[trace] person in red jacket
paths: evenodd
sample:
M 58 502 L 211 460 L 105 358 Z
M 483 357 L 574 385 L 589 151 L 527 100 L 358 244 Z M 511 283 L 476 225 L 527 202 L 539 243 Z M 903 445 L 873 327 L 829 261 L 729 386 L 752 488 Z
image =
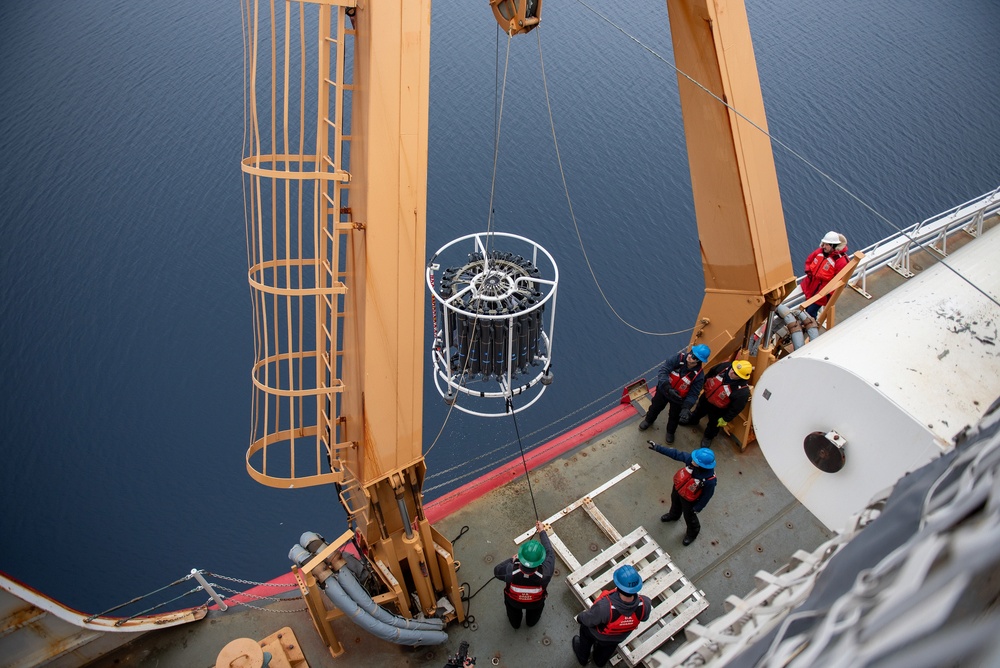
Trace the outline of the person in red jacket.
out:
M 547 587 L 554 573 L 554 551 L 541 522 L 536 521 L 536 529 L 539 540 L 530 540 L 521 545 L 517 555 L 498 564 L 494 570 L 494 577 L 505 582 L 504 601 L 509 622 L 514 629 L 520 628 L 523 613 L 528 628 L 534 626 L 539 620 L 542 614 L 547 594 Z
M 614 589 L 602 591 L 590 608 L 576 616 L 580 626 L 579 635 L 573 637 L 571 646 L 580 665 L 586 665 L 593 650 L 593 661 L 599 668 L 605 665 L 615 652 L 618 644 L 625 640 L 644 621 L 649 618 L 652 606 L 650 598 L 638 594 L 643 584 L 641 576 L 632 565 L 626 564 L 617 568 L 613 574 Z
M 847 263 L 847 239 L 842 235 L 832 231 L 826 234 L 821 241 L 821 245 L 808 256 L 805 262 L 805 276 L 801 283 L 802 292 L 808 300 L 821 290 Z M 815 319 L 821 307 L 828 302 L 829 295 L 826 295 L 804 309 Z

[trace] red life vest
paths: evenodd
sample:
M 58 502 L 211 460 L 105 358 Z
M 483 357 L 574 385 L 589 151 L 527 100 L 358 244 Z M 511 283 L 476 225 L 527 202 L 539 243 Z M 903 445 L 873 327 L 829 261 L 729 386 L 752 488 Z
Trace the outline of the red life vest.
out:
M 812 276 L 823 284 L 832 279 L 835 274 L 835 270 L 838 259 L 843 256 L 843 253 L 836 251 L 827 256 L 820 253 L 815 257 L 810 265 L 806 269 L 806 273 Z
M 687 395 L 694 379 L 701 370 L 695 369 L 681 377 L 678 371 L 671 371 L 668 377 L 670 386 L 683 398 Z
M 723 381 L 724 375 L 729 372 L 724 370 L 723 374 L 712 377 L 705 382 L 704 391 L 704 395 L 707 400 L 716 407 L 724 409 L 729 405 L 732 392 L 731 386 Z
M 692 471 L 689 467 L 685 466 L 676 472 L 673 479 L 673 483 L 679 494 L 683 498 L 689 501 L 695 501 L 701 496 L 705 480 L 693 478 Z M 714 475 L 706 480 L 711 480 L 715 478 Z
M 520 603 L 532 603 L 542 601 L 546 595 L 546 589 L 541 585 L 542 575 L 537 570 L 522 571 L 519 564 L 511 573 L 511 578 L 504 590 L 505 595 L 513 601 Z M 533 584 L 532 580 L 537 580 L 539 584 Z
M 637 628 L 641 619 L 645 603 L 641 596 L 639 599 L 639 606 L 630 613 L 626 614 L 617 610 L 609 597 L 614 590 L 604 590 L 595 601 L 595 605 L 600 600 L 607 598 L 610 607 L 609 614 L 609 621 L 596 627 L 599 632 L 608 635 L 627 635 Z

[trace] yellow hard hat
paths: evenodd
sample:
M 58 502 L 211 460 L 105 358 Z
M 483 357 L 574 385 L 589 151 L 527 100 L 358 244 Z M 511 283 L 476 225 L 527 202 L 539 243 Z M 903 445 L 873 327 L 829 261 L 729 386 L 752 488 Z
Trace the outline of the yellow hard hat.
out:
M 749 379 L 753 368 L 752 364 L 750 362 L 742 360 L 737 360 L 732 363 L 732 368 L 736 375 L 744 380 Z

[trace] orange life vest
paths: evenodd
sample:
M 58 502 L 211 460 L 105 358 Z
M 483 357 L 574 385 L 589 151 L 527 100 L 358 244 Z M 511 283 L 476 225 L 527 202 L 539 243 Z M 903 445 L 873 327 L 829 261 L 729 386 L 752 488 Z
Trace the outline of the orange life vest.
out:
M 520 603 L 533 603 L 543 600 L 546 595 L 545 588 L 541 585 L 542 575 L 537 570 L 523 571 L 519 565 L 511 572 L 511 580 L 504 589 L 505 595 L 513 601 Z M 537 580 L 539 584 L 533 584 L 532 580 Z
M 723 382 L 724 374 L 729 372 L 724 370 L 723 374 L 712 377 L 705 382 L 704 391 L 705 399 L 718 408 L 725 408 L 729 405 L 732 392 L 732 387 L 728 384 Z
M 595 601 L 595 605 L 600 600 L 607 598 L 610 607 L 609 616 L 609 621 L 602 625 L 596 627 L 599 632 L 609 635 L 627 635 L 637 628 L 641 619 L 645 602 L 640 596 L 639 601 L 639 606 L 628 615 L 616 609 L 609 597 L 614 590 L 604 590 Z
M 834 277 L 837 260 L 844 254 L 835 251 L 828 255 L 818 254 L 813 260 L 809 267 L 806 268 L 806 273 L 825 283 Z
M 685 466 L 678 470 L 674 475 L 673 482 L 675 488 L 681 497 L 689 501 L 695 501 L 701 496 L 705 480 L 693 478 L 692 471 L 689 467 Z M 707 480 L 715 479 L 714 475 Z

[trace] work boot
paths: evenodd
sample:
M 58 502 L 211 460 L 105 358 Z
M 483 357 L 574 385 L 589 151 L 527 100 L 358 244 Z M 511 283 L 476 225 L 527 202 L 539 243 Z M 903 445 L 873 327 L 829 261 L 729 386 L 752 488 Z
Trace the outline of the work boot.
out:
M 711 448 L 711 444 L 712 440 L 713 439 L 703 438 L 701 442 L 699 447 L 704 448 Z
M 639 423 L 638 427 L 640 431 L 643 431 L 647 429 L 650 425 L 650 423 L 644 419 Z
M 671 517 L 669 513 L 665 514 L 664 514 L 660 517 L 661 522 L 674 522 L 678 520 L 679 516 L 675 517 Z
M 696 539 L 696 535 L 695 537 L 689 536 L 686 535 L 682 541 L 683 546 L 689 546 Z
M 675 437 L 674 433 L 668 432 L 666 432 L 665 436 L 665 440 L 667 444 L 672 444 L 674 443 Z
M 582 657 L 582 653 L 581 641 L 579 636 L 574 636 L 572 639 L 572 647 L 575 655 L 579 663 L 584 666 L 589 662 L 589 657 Z

